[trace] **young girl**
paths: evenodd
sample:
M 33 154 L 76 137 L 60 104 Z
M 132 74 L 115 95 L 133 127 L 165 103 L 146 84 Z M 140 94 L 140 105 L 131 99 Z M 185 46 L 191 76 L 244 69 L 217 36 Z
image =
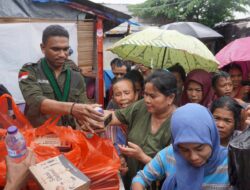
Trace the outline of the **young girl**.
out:
M 184 105 L 187 103 L 197 103 L 202 105 L 206 107 L 208 107 L 212 100 L 214 95 L 211 84 L 211 74 L 205 71 L 200 69 L 197 69 L 192 71 L 188 74 L 184 84 L 184 90 L 182 96 L 182 105 Z

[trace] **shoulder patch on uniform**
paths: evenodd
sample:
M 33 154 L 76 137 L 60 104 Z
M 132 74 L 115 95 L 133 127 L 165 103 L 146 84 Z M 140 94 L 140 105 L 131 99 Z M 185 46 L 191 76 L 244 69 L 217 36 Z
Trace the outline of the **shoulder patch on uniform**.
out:
M 24 79 L 27 79 L 29 74 L 29 72 L 25 71 L 24 72 L 20 72 L 18 76 L 18 80 L 20 81 Z
M 37 65 L 39 63 L 29 62 L 27 63 L 25 63 L 24 66 Z

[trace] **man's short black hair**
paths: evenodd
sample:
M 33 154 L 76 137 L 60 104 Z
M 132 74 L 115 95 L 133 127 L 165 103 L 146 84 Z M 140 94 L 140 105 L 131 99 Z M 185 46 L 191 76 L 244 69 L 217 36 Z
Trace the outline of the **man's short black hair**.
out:
M 110 64 L 111 68 L 113 64 L 114 66 L 119 67 L 125 66 L 126 67 L 126 71 L 129 72 L 131 69 L 131 65 L 129 63 L 118 58 L 114 58 L 111 62 Z
M 63 27 L 59 25 L 52 25 L 48 26 L 48 27 L 44 29 L 42 37 L 42 42 L 44 45 L 47 41 L 49 37 L 58 36 L 69 38 L 69 34 L 67 30 Z
M 118 58 L 114 58 L 110 63 L 110 66 L 114 65 L 118 66 L 116 65 L 122 66 L 122 60 Z

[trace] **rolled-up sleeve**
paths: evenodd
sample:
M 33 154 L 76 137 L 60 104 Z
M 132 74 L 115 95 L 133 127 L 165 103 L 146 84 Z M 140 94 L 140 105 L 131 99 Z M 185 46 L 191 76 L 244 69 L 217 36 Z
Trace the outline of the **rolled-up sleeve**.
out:
M 141 106 L 144 102 L 144 100 L 140 100 L 136 102 L 125 108 L 116 110 L 115 113 L 116 116 L 119 121 L 124 124 L 128 125 L 129 130 L 131 128 L 131 124 L 132 124 L 134 120 L 138 119 L 137 116 L 138 113 L 141 107 Z

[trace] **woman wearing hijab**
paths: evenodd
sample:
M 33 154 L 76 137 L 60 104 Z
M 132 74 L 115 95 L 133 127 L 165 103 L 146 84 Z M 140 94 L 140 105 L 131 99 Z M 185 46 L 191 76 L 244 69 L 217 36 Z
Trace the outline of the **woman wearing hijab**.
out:
M 192 71 L 188 74 L 184 84 L 184 89 L 182 97 L 182 105 L 184 105 L 187 103 L 197 103 L 202 105 L 206 107 L 210 106 L 209 105 L 212 101 L 214 94 L 213 90 L 211 86 L 211 74 L 201 69 L 197 69 Z
M 191 103 L 177 109 L 174 113 L 171 120 L 171 124 L 172 144 L 159 152 L 144 168 L 143 170 L 139 171 L 133 180 L 132 189 L 135 190 L 141 190 L 150 185 L 152 181 L 161 179 L 165 176 L 166 178 L 162 187 L 162 190 L 198 190 L 205 189 L 228 190 L 233 188 L 230 185 L 227 170 L 228 165 L 227 154 L 227 149 L 221 146 L 220 145 L 220 139 L 212 114 L 204 107 L 198 104 Z

